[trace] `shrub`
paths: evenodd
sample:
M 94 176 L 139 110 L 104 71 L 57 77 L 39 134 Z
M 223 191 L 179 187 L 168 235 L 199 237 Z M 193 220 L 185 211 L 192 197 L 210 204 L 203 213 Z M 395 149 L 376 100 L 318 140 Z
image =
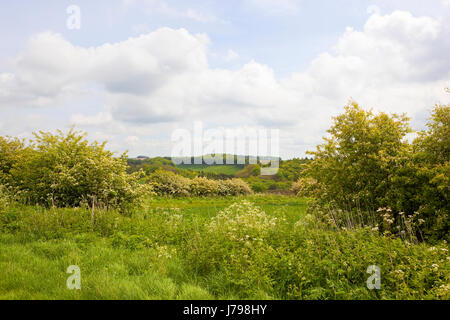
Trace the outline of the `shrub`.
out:
M 317 191 L 319 187 L 318 184 L 317 180 L 311 178 L 305 177 L 307 178 L 299 178 L 298 182 L 293 183 L 290 190 L 295 194 L 302 197 L 312 197 L 317 194 Z
M 153 186 L 153 190 L 160 196 L 172 196 L 176 197 L 191 196 L 203 197 L 214 196 L 228 196 L 247 195 L 252 193 L 252 191 L 246 182 L 240 179 L 222 180 L 212 180 L 205 177 L 196 177 L 192 179 L 186 178 L 177 174 L 160 169 L 158 169 L 147 177 L 146 180 L 148 182 Z
M 6 184 L 10 185 L 14 180 L 11 176 L 11 171 L 14 167 L 23 162 L 30 153 L 30 148 L 25 146 L 25 142 L 17 138 L 5 137 L 0 137 L 0 183 Z
M 190 188 L 191 180 L 187 178 L 181 176 L 169 171 L 158 169 L 147 177 L 146 181 L 150 183 L 155 193 L 160 196 L 189 196 L 190 192 Z
M 9 196 L 8 194 L 5 186 L 0 184 L 0 212 L 7 208 L 10 201 L 9 200 Z
M 450 204 L 449 198 L 450 190 L 450 104 L 448 105 L 437 105 L 432 112 L 431 117 L 427 124 L 428 129 L 420 132 L 418 137 L 413 144 L 414 151 L 413 160 L 413 164 L 409 166 L 409 171 L 416 173 L 415 179 L 408 178 L 412 193 L 411 197 L 416 205 L 413 210 L 420 213 L 420 218 L 424 220 L 423 230 L 426 237 L 437 239 L 445 238 L 450 241 L 449 235 L 450 219 L 449 220 Z
M 236 292 L 240 298 L 278 297 L 282 299 L 449 299 L 448 274 L 450 263 L 448 255 L 448 245 L 444 242 L 433 247 L 422 244 L 413 244 L 402 239 L 383 236 L 367 227 L 344 231 L 330 228 L 315 216 L 309 214 L 303 217 L 294 224 L 290 223 L 280 214 L 277 219 L 268 215 L 258 207 L 247 201 L 240 201 L 223 210 L 202 228 L 198 228 L 187 241 L 183 253 L 188 269 L 206 279 L 212 291 L 221 294 L 228 292 Z M 381 269 L 383 290 L 369 290 L 366 286 L 368 275 L 366 271 L 369 265 L 377 265 Z
M 186 249 L 188 262 L 190 267 L 201 273 L 206 275 L 219 270 L 227 275 L 227 281 L 234 286 L 237 291 L 244 295 L 254 291 L 267 289 L 271 284 L 270 279 L 266 277 L 268 270 L 267 257 L 274 254 L 274 250 L 263 241 L 270 235 L 277 223 L 277 218 L 268 217 L 262 209 L 245 200 L 234 204 L 219 212 L 205 227 L 201 233 L 191 237 Z
M 383 218 L 375 213 L 380 208 L 392 210 L 392 225 L 402 231 L 405 216 L 410 217 L 412 225 L 416 225 L 416 234 L 419 239 L 449 239 L 449 221 L 448 214 L 450 207 L 448 196 L 450 192 L 450 105 L 436 106 L 428 123 L 428 130 L 420 132 L 417 139 L 411 144 L 406 141 L 405 136 L 410 130 L 406 116 L 376 114 L 362 110 L 354 101 L 345 107 L 345 113 L 335 118 L 332 126 L 329 132 L 331 136 L 312 153 L 315 157 L 302 174 L 303 178 L 293 186 L 293 190 L 303 195 L 314 195 L 324 208 L 324 212 L 330 212 L 339 217 L 335 221 L 345 220 L 344 227 L 370 224 L 374 227 L 383 225 Z
M 218 189 L 219 183 L 216 181 L 212 180 L 202 177 L 197 177 L 191 180 L 190 188 L 190 192 L 192 196 L 214 196 L 218 194 Z
M 97 142 L 89 143 L 84 134 L 71 129 L 66 135 L 60 131 L 55 135 L 50 133 L 40 132 L 35 134 L 35 138 L 32 142 L 30 155 L 11 169 L 11 176 L 14 181 L 13 185 L 17 191 L 22 193 L 30 203 L 48 206 L 67 207 L 75 207 L 84 204 L 99 206 L 108 208 L 112 207 L 124 210 L 136 205 L 148 191 L 148 187 L 139 183 L 138 178 L 143 174 L 140 172 L 127 174 L 126 154 L 122 154 L 119 158 L 114 157 L 112 152 L 105 150 L 106 143 L 101 144 Z
M 222 196 L 231 196 L 244 195 L 248 195 L 253 193 L 251 189 L 247 183 L 241 179 L 235 178 L 237 179 L 225 180 L 220 180 L 218 183 L 218 194 Z
M 325 202 L 334 202 L 339 208 L 349 210 L 356 208 L 363 210 L 372 210 L 386 205 L 385 197 L 390 186 L 389 181 L 396 158 L 409 145 L 404 140 L 405 135 L 409 132 L 408 119 L 403 115 L 389 115 L 382 113 L 375 115 L 371 112 L 362 110 L 356 102 L 352 102 L 345 107 L 345 113 L 334 118 L 334 122 L 328 133 L 332 136 L 324 139 L 324 144 L 317 146 L 316 151 L 308 153 L 314 155 L 314 161 L 308 165 L 303 177 L 309 177 L 317 180 L 321 199 Z

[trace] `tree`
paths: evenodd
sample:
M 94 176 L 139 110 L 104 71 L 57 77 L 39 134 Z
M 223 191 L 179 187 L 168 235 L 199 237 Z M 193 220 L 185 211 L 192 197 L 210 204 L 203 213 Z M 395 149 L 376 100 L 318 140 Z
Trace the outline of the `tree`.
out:
M 71 129 L 66 135 L 60 131 L 56 134 L 45 132 L 34 133 L 35 138 L 31 142 L 32 151 L 25 161 L 20 162 L 11 170 L 11 174 L 14 179 L 16 189 L 26 194 L 27 199 L 32 203 L 62 207 L 71 206 L 78 206 L 84 203 L 91 205 L 124 209 L 136 203 L 147 191 L 145 185 L 139 183 L 138 179 L 143 172 L 127 173 L 126 153 L 116 158 L 112 152 L 105 150 L 106 143 L 90 142 L 86 139 L 86 134 Z
M 0 137 L 0 184 L 6 185 L 10 185 L 12 182 L 11 174 L 11 170 L 20 163 L 23 162 L 30 153 L 30 149 L 26 146 L 24 141 L 20 139 L 16 138 L 6 137 Z
M 448 215 L 450 210 L 449 198 L 450 190 L 450 104 L 448 105 L 436 105 L 427 124 L 428 129 L 420 132 L 413 144 L 414 152 L 413 164 L 417 173 L 416 194 L 416 198 L 419 205 L 416 210 L 421 214 L 421 218 L 426 222 L 424 229 L 428 237 L 440 238 L 449 236 L 449 219 Z
M 408 149 L 408 144 L 404 139 L 406 134 L 410 131 L 408 118 L 404 115 L 388 115 L 384 113 L 374 114 L 370 111 L 363 111 L 355 101 L 350 101 L 343 114 L 334 118 L 332 127 L 328 130 L 329 136 L 324 138 L 324 143 L 318 146 L 314 152 L 308 152 L 315 157 L 305 171 L 303 176 L 312 178 L 318 181 L 316 185 L 321 199 L 336 204 L 340 209 L 351 210 L 356 208 L 364 210 L 375 210 L 381 206 L 386 205 L 386 195 L 390 187 L 390 180 L 398 155 Z
M 403 115 L 388 115 L 384 113 L 375 114 L 362 110 L 354 101 L 345 107 L 345 113 L 335 118 L 325 142 L 318 146 L 315 152 L 310 152 L 315 158 L 307 167 L 298 183 L 293 186 L 296 191 L 314 196 L 322 207 L 340 208 L 344 213 L 344 220 L 348 220 L 348 213 L 358 212 L 358 224 L 366 224 L 371 217 L 372 222 L 380 222 L 380 216 L 368 214 L 379 210 L 383 213 L 388 212 L 393 225 L 397 227 L 409 225 L 408 227 L 420 225 L 420 229 L 414 229 L 420 239 L 441 239 L 449 237 L 449 222 L 448 215 L 450 208 L 448 196 L 450 192 L 450 105 L 436 105 L 427 124 L 428 129 L 418 133 L 418 137 L 411 144 L 404 138 L 410 130 L 407 117 Z

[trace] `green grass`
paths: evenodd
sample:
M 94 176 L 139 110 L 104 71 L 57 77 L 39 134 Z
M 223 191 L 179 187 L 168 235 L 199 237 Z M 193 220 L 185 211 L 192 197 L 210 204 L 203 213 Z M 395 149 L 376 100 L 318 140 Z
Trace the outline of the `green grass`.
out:
M 448 245 L 444 243 L 432 245 L 422 244 L 414 245 L 395 239 L 380 236 L 367 229 L 339 232 L 327 229 L 306 212 L 307 203 L 305 199 L 273 195 L 256 195 L 243 198 L 163 198 L 149 199 L 142 209 L 125 216 L 113 211 L 96 211 L 94 227 L 90 222 L 90 211 L 82 209 L 60 209 L 48 210 L 38 207 L 13 205 L 0 209 L 0 299 L 326 299 L 448 299 L 449 269 Z M 369 264 L 377 264 L 382 269 L 382 291 L 373 291 L 366 289 L 366 270 Z M 78 265 L 81 270 L 81 290 L 68 290 L 66 268 L 71 265 Z
M 205 173 L 223 174 L 233 176 L 245 167 L 244 165 L 194 165 L 196 164 L 188 165 L 184 164 L 182 165 L 178 165 L 179 168 L 194 171 L 201 171 Z
M 209 218 L 213 217 L 220 211 L 237 201 L 247 199 L 263 209 L 267 214 L 276 215 L 282 211 L 292 222 L 296 221 L 304 215 L 306 211 L 307 205 L 306 199 L 294 197 L 275 195 L 264 195 L 256 194 L 256 195 L 237 197 L 196 198 L 157 198 L 149 200 L 147 204 L 152 208 L 178 208 L 182 210 L 185 217 L 190 218 L 204 217 Z

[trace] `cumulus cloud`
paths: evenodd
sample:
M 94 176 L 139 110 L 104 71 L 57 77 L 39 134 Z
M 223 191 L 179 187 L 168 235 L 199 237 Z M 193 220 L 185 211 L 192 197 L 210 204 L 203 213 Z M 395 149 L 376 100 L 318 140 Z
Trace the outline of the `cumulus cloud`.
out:
M 366 104 L 373 106 L 378 106 L 388 111 L 407 112 L 415 112 L 431 103 L 435 99 L 444 98 L 442 89 L 450 76 L 450 62 L 446 55 L 450 47 L 450 31 L 446 25 L 439 21 L 424 17 L 414 17 L 410 13 L 397 11 L 389 15 L 381 16 L 376 14 L 371 16 L 365 25 L 363 31 L 356 31 L 350 28 L 343 34 L 334 48 L 334 52 L 323 53 L 312 62 L 307 72 L 292 75 L 292 82 L 297 84 L 298 89 L 307 88 L 313 91 L 312 95 L 340 101 L 350 95 Z
M 43 33 L 33 37 L 24 51 L 11 62 L 7 71 L 0 74 L 0 106 L 35 107 L 63 105 L 63 101 L 71 101 L 92 86 L 100 87 L 104 94 L 103 110 L 96 114 L 77 113 L 70 116 L 70 122 L 94 132 L 94 137 L 106 136 L 117 148 L 134 150 L 140 154 L 170 154 L 170 132 L 179 127 L 189 128 L 194 121 L 202 120 L 206 127 L 235 127 L 250 126 L 280 129 L 282 156 L 298 156 L 318 142 L 330 123 L 330 117 L 342 111 L 342 107 L 351 96 L 364 106 L 390 112 L 404 112 L 421 117 L 434 103 L 448 99 L 443 89 L 450 82 L 450 62 L 447 55 L 450 50 L 450 33 L 447 25 L 441 21 L 426 17 L 416 17 L 407 12 L 398 11 L 387 15 L 373 14 L 360 31 L 348 27 L 333 48 L 317 56 L 306 69 L 279 80 L 270 66 L 252 60 L 235 70 L 212 68 L 207 64 L 209 38 L 203 34 L 192 34 L 183 29 L 164 28 L 117 43 L 107 43 L 96 47 L 86 48 L 75 46 L 56 33 Z M 227 55 L 235 58 L 231 49 Z
M 51 103 L 55 99 L 66 93 L 76 94 L 80 87 L 89 83 L 100 83 L 110 95 L 128 94 L 135 96 L 148 96 L 179 74 L 195 73 L 207 68 L 206 47 L 209 41 L 206 35 L 192 35 L 183 29 L 175 30 L 167 28 L 162 28 L 157 31 L 121 42 L 112 44 L 108 43 L 98 47 L 84 48 L 74 46 L 58 34 L 50 33 L 41 33 L 30 40 L 26 49 L 15 59 L 10 67 L 15 72 L 0 74 L 0 79 L 2 86 L 0 101 L 18 100 L 27 106 L 41 105 L 46 102 Z

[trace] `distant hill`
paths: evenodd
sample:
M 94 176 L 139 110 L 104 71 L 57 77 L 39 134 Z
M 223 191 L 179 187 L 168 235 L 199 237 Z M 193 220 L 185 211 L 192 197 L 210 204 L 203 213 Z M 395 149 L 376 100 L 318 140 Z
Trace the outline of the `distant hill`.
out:
M 203 176 L 212 179 L 220 179 L 241 178 L 248 182 L 254 191 L 259 192 L 266 192 L 284 191 L 289 190 L 292 183 L 298 180 L 301 172 L 305 164 L 312 160 L 307 158 L 301 159 L 280 160 L 280 166 L 277 174 L 272 176 L 260 176 L 261 167 L 259 163 L 255 163 L 257 158 L 248 156 L 236 155 L 231 155 L 234 160 L 234 164 L 216 164 L 208 165 L 203 161 L 204 157 L 191 157 L 191 164 L 182 164 L 176 165 L 170 157 L 159 157 L 151 158 L 143 156 L 128 159 L 129 171 L 131 172 L 143 169 L 146 174 L 152 173 L 159 169 L 170 171 L 183 176 L 190 178 L 198 176 Z M 182 158 L 174 158 L 175 162 L 180 163 Z M 224 163 L 227 155 L 223 155 Z M 246 164 L 237 164 L 238 161 Z M 196 162 L 202 164 L 193 164 Z

